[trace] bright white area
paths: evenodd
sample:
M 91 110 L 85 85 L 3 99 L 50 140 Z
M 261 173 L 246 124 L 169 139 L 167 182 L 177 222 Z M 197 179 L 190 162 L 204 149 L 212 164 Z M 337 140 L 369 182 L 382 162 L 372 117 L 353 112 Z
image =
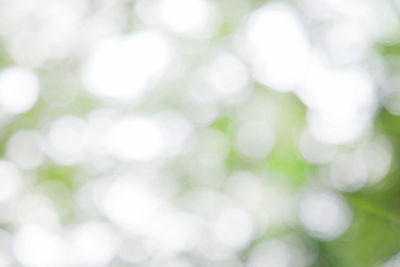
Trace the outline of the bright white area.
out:
M 121 160 L 141 160 L 145 161 L 154 159 L 161 156 L 166 147 L 167 141 L 159 123 L 153 119 L 140 116 L 134 116 L 130 117 L 123 117 L 118 120 L 112 125 L 106 140 L 110 154 Z
M 1 160 L 0 163 L 0 202 L 11 200 L 17 197 L 22 190 L 24 182 L 24 178 L 22 173 L 17 168 L 14 164 L 7 161 Z
M 79 163 L 84 159 L 85 155 L 84 147 L 85 141 L 84 134 L 85 132 L 86 122 L 81 118 L 69 115 L 66 115 L 55 120 L 51 125 L 48 131 L 46 140 L 47 144 L 46 149 L 47 154 L 56 162 L 63 165 L 73 165 Z
M 43 140 L 42 136 L 37 132 L 33 130 L 20 130 L 12 135 L 8 140 L 6 147 L 6 156 L 9 160 L 13 162 L 18 166 L 23 169 L 32 169 L 38 167 L 42 163 L 43 159 Z
M 250 241 L 253 236 L 253 223 L 252 219 L 245 211 L 238 208 L 224 208 L 221 212 L 216 218 L 213 227 L 213 232 L 217 240 L 223 244 L 234 249 L 241 249 L 245 247 Z
M 38 225 L 25 225 L 17 231 L 13 238 L 13 251 L 15 256 L 19 262 L 26 266 L 39 267 L 44 267 L 63 266 L 63 258 L 65 251 L 64 243 L 60 235 L 56 231 L 45 228 Z
M 331 164 L 329 172 L 329 177 L 332 184 L 339 190 L 347 192 L 352 192 L 360 190 L 367 182 L 368 176 L 368 171 L 366 163 L 362 158 L 355 155 L 348 155 L 344 154 L 336 158 Z
M 139 101 L 165 72 L 172 57 L 171 45 L 165 36 L 158 31 L 154 30 L 143 30 L 125 35 L 106 39 L 98 43 L 91 51 L 82 73 L 84 83 L 89 91 L 96 96 L 122 101 Z
M 312 235 L 323 240 L 332 240 L 337 238 L 345 232 L 351 223 L 351 214 L 346 202 L 342 197 L 333 192 L 327 191 L 319 191 L 311 191 L 305 194 L 300 201 L 300 208 L 299 213 L 300 219 L 306 230 Z
M 213 32 L 218 20 L 216 7 L 212 1 L 208 0 L 142 0 L 137 3 L 136 8 L 136 12 L 142 21 L 149 24 L 158 24 L 162 26 L 165 26 L 174 33 L 188 37 L 200 38 L 210 36 Z
M 293 90 L 297 84 L 303 77 L 308 63 L 310 46 L 303 25 L 295 11 L 289 5 L 282 3 L 269 3 L 252 13 L 248 21 L 244 36 L 245 48 L 246 56 L 250 62 L 253 75 L 258 81 L 278 91 L 286 91 Z
M 252 159 L 261 159 L 265 158 L 269 154 L 273 147 L 275 139 L 275 135 L 271 126 L 266 123 L 259 122 L 255 121 L 250 121 L 245 123 L 240 127 L 236 136 L 236 147 L 241 154 L 246 157 Z
M 33 72 L 27 69 L 19 67 L 9 67 L 0 71 L 0 108 L 6 112 L 12 114 L 18 114 L 26 112 L 32 108 L 35 104 L 38 99 L 39 95 L 39 81 L 37 75 Z
M 70 229 L 67 239 L 69 244 L 70 255 L 72 263 L 76 266 L 107 266 L 114 256 L 116 252 L 118 243 L 116 236 L 109 225 L 99 222 L 89 221 L 75 226 Z
M 211 57 L 205 62 L 198 72 L 200 83 L 205 85 L 200 85 L 197 83 L 192 87 L 191 94 L 195 99 L 196 101 L 205 103 L 218 101 L 222 101 L 226 102 L 231 101 L 238 101 L 243 100 L 243 97 L 248 95 L 250 88 L 250 80 L 247 68 L 241 60 L 241 59 L 231 53 L 224 51 L 218 51 L 220 52 L 213 53 Z

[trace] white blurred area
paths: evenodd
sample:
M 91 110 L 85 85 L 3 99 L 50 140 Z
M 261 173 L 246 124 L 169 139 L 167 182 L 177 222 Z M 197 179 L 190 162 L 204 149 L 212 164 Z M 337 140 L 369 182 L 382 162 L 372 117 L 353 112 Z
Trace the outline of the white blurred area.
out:
M 142 96 L 146 90 L 160 78 L 161 74 L 165 72 L 172 57 L 172 52 L 166 39 L 162 34 L 151 30 L 146 30 L 129 35 L 103 40 L 92 49 L 83 72 L 83 79 L 85 84 L 90 92 L 101 97 L 113 98 L 132 102 Z
M 0 0 L 0 58 L 7 54 L 0 63 L 0 125 L 12 124 L 2 133 L 4 156 L 0 161 L 0 228 L 0 267 L 106 267 L 110 266 L 179 267 L 213 266 L 224 267 L 304 267 L 312 265 L 318 256 L 318 248 L 309 245 L 299 231 L 323 242 L 340 238 L 352 224 L 352 211 L 341 194 L 360 190 L 378 184 L 390 170 L 394 155 L 389 138 L 374 133 L 372 119 L 380 104 L 378 82 L 387 77 L 380 57 L 372 47 L 377 41 L 392 42 L 398 29 L 395 15 L 387 2 L 376 0 L 319 0 L 273 1 L 252 7 L 251 1 L 226 1 L 233 15 L 224 13 L 223 1 L 201 0 L 15 0 Z M 283 142 L 295 143 L 296 157 L 317 168 L 318 186 L 299 190 L 287 182 L 287 176 L 262 168 Z M 306 109 L 302 128 L 287 118 L 286 113 L 297 112 L 278 100 L 277 95 L 295 95 Z M 400 115 L 400 81 L 391 76 L 389 88 L 382 103 L 392 114 Z M 268 235 L 276 229 L 293 232 L 272 238 Z M 282 134 L 282 128 L 297 133 L 297 139 L 287 133 Z M 228 126 L 214 122 L 221 118 L 226 119 Z M 400 262 L 397 256 L 389 262 Z
M 1 70 L 0 75 L 0 105 L 3 112 L 11 114 L 18 114 L 26 112 L 32 108 L 36 102 L 38 98 L 39 94 L 39 83 L 37 75 L 33 72 L 27 69 L 20 67 L 10 67 Z
M 306 229 L 311 235 L 324 240 L 331 240 L 335 239 L 345 232 L 351 223 L 351 214 L 346 202 L 338 195 L 332 192 L 316 189 L 311 189 L 310 192 L 306 192 L 300 201 L 299 216 L 302 223 Z

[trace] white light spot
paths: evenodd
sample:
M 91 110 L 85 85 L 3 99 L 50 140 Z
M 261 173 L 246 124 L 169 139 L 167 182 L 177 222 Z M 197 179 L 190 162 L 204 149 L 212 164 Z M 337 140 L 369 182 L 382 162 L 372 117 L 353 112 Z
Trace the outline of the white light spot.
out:
M 20 192 L 22 188 L 23 184 L 22 175 L 18 169 L 13 164 L 6 161 L 0 161 L 0 202 L 10 200 L 16 197 Z
M 361 136 L 364 131 L 368 128 L 370 120 L 369 115 L 365 114 L 344 114 L 326 113 L 322 113 L 314 111 L 309 111 L 307 115 L 307 119 L 309 126 L 309 131 L 319 142 L 332 145 L 350 142 Z
M 63 245 L 64 245 L 61 239 L 56 232 L 34 225 L 23 226 L 15 235 L 14 238 L 13 250 L 15 255 L 19 262 L 26 266 L 41 267 L 46 267 L 61 266 L 62 261 L 62 257 L 65 252 Z
M 351 218 L 350 211 L 345 201 L 339 196 L 331 192 L 314 191 L 316 192 L 310 192 L 301 198 L 300 209 L 300 219 L 306 229 L 315 237 L 325 240 L 331 240 L 335 239 L 344 233 L 347 229 L 351 222 Z
M 43 159 L 42 146 L 42 138 L 40 134 L 35 131 L 31 130 L 20 130 L 9 138 L 6 148 L 6 155 L 8 159 L 12 161 L 21 168 L 26 169 L 32 169 L 38 167 L 41 163 Z
M 225 245 L 234 249 L 241 249 L 251 240 L 253 232 L 253 223 L 251 217 L 247 214 L 243 210 L 235 208 L 226 208 L 218 215 L 213 226 L 213 231 L 218 241 Z
M 331 183 L 338 189 L 342 191 L 348 192 L 352 192 L 356 191 L 360 189 L 365 185 L 367 181 L 368 173 L 367 167 L 364 161 L 360 158 L 354 156 L 348 155 L 342 155 L 333 161 L 330 167 L 330 171 L 329 175 Z
M 337 151 L 337 149 L 334 145 L 324 144 L 315 139 L 307 130 L 301 134 L 299 145 L 299 148 L 302 155 L 309 162 L 317 164 L 326 163 L 333 159 Z
M 151 219 L 160 203 L 158 201 L 149 191 L 147 187 L 141 184 L 125 179 L 119 179 L 111 184 L 107 189 L 104 195 L 102 206 L 106 215 L 113 222 L 124 229 L 135 232 L 142 232 L 146 230 Z
M 224 99 L 228 97 L 236 96 L 245 90 L 249 80 L 247 70 L 243 63 L 236 57 L 234 55 L 223 52 L 220 52 L 213 56 L 213 58 L 201 71 L 201 75 L 204 81 L 218 94 L 220 98 Z
M 87 222 L 77 226 L 72 229 L 69 237 L 70 241 L 73 263 L 77 266 L 106 266 L 115 255 L 117 247 L 117 240 L 109 227 L 104 224 L 96 222 Z
M 178 33 L 189 34 L 193 36 L 205 34 L 211 30 L 213 20 L 215 20 L 215 7 L 213 6 L 211 1 L 205 0 L 160 0 L 157 6 L 159 10 L 158 11 L 161 21 L 171 29 Z
M 168 152 L 175 155 L 186 149 L 184 145 L 193 130 L 193 126 L 191 124 L 183 114 L 175 111 L 166 111 L 161 113 L 157 116 L 157 120 L 159 123 L 166 140 L 168 140 L 167 147 Z
M 216 28 L 218 21 L 216 6 L 213 1 L 207 0 L 138 0 L 135 6 L 135 10 L 138 17 L 145 23 L 150 25 L 165 26 L 170 30 L 179 35 L 194 38 L 209 38 Z
M 393 153 L 391 145 L 387 139 L 383 136 L 379 136 L 374 138 L 371 142 L 362 147 L 358 153 L 365 163 L 368 170 L 368 181 L 370 184 L 374 184 L 380 181 L 387 174 L 390 169 L 392 161 L 392 153 Z
M 39 82 L 37 77 L 35 73 L 25 69 L 17 67 L 11 67 L 6 69 L 5 69 L 0 72 L 0 107 L 4 109 L 7 112 L 13 114 L 18 114 L 26 112 L 34 106 L 38 98 L 39 94 Z
M 275 137 L 272 131 L 271 126 L 265 123 L 254 122 L 246 122 L 240 127 L 236 137 L 236 145 L 239 152 L 246 157 L 253 159 L 260 159 L 265 158 L 269 154 L 272 149 L 274 142 Z
M 375 107 L 376 101 L 373 83 L 370 76 L 367 72 L 360 69 L 354 69 L 348 68 L 336 69 L 328 66 L 324 63 L 316 62 L 310 69 L 298 93 L 302 101 L 310 108 L 321 112 L 345 114 L 353 114 L 357 112 L 369 112 Z
M 346 22 L 342 22 L 337 24 L 333 24 L 326 32 L 324 38 L 324 44 L 327 51 L 331 59 L 335 62 L 343 64 L 354 63 L 360 62 L 363 59 L 369 54 L 369 50 L 373 41 L 371 37 L 362 29 L 366 26 L 359 23 Z
M 165 142 L 163 134 L 158 124 L 153 120 L 143 117 L 127 117 L 119 120 L 112 127 L 107 138 L 108 148 L 110 153 L 117 158 L 123 160 L 152 160 L 161 155 L 165 147 Z
M 0 252 L 0 266 L 5 267 L 13 266 L 11 265 L 12 263 L 12 257 L 5 252 L 1 251 Z
M 360 136 L 369 125 L 371 117 L 377 106 L 377 99 L 373 82 L 369 73 L 362 69 L 358 68 L 344 68 L 340 69 L 331 67 L 317 55 L 311 65 L 303 82 L 297 91 L 298 97 L 309 107 L 308 120 L 310 131 L 315 138 L 322 143 L 337 144 L 352 141 Z
M 248 208 L 255 208 L 261 204 L 265 197 L 266 193 L 261 182 L 259 177 L 251 173 L 239 171 L 233 173 L 229 178 L 226 183 L 225 188 L 225 192 L 229 195 L 235 200 L 242 205 Z
M 5 43 L 13 59 L 23 65 L 28 65 L 33 67 L 37 67 L 49 60 L 55 60 L 64 59 L 66 56 L 71 57 L 71 52 L 75 52 L 76 45 L 81 44 L 82 38 L 80 34 L 82 19 L 87 9 L 87 3 L 84 1 L 40 1 L 41 12 L 37 12 L 37 4 L 29 0 L 24 0 L 19 3 L 10 3 L 6 5 L 1 3 L 0 11 L 2 19 L 2 23 L 0 30 L 6 36 Z M 29 49 L 26 49 L 26 43 L 29 43 Z
M 148 242 L 146 243 L 146 247 L 150 254 L 173 255 L 183 251 L 189 251 L 193 249 L 194 245 L 198 238 L 199 233 L 198 232 L 199 224 L 196 218 L 184 213 L 178 212 L 171 210 L 166 210 L 163 212 L 158 212 L 153 220 L 149 223 L 147 231 L 146 231 L 149 238 Z
M 59 218 L 56 210 L 53 204 L 50 199 L 45 196 L 41 194 L 31 194 L 23 196 L 20 200 L 19 198 L 14 218 L 17 223 L 22 224 L 32 224 L 44 226 L 55 227 L 59 226 Z
M 122 258 L 122 259 L 126 261 L 135 263 L 139 263 L 145 260 L 148 256 L 147 252 L 143 246 L 141 240 L 131 239 L 127 240 L 124 240 L 120 247 L 118 251 L 118 256 Z
M 309 266 L 308 261 L 309 261 L 308 256 L 309 257 L 300 244 L 293 244 L 279 240 L 274 240 L 274 239 L 262 243 L 258 245 L 253 249 L 251 253 L 248 261 L 245 267 L 263 267 L 267 266 L 276 267 L 304 267 Z
M 52 124 L 47 136 L 47 140 L 49 144 L 47 151 L 48 153 L 57 163 L 65 165 L 71 165 L 75 164 L 79 162 L 83 159 L 84 155 L 84 135 L 83 135 L 86 123 L 81 119 L 76 117 L 70 116 L 65 116 L 60 118 L 59 118 Z
M 246 32 L 245 33 L 246 49 L 253 71 L 255 78 L 260 82 L 277 90 L 283 91 L 292 90 L 304 75 L 308 59 L 309 51 L 309 44 L 302 26 L 299 19 L 294 11 L 286 4 L 278 3 L 280 4 L 267 4 L 253 13 L 249 19 Z
M 12 250 L 11 246 L 12 238 L 11 234 L 4 230 L 0 230 L 0 266 L 3 267 L 11 267 L 15 260 L 13 259 Z
M 158 32 L 151 30 L 136 32 L 126 36 L 104 40 L 95 47 L 90 55 L 83 72 L 83 79 L 89 91 L 97 96 L 115 99 L 122 101 L 138 101 L 143 95 L 162 75 L 166 70 L 167 65 L 171 58 L 171 51 L 170 46 L 165 37 Z
M 165 267 L 194 267 L 194 265 L 190 263 L 186 260 L 182 259 L 171 259 L 173 260 L 169 260 L 166 262 L 162 261 L 157 264 L 159 265 L 163 265 Z

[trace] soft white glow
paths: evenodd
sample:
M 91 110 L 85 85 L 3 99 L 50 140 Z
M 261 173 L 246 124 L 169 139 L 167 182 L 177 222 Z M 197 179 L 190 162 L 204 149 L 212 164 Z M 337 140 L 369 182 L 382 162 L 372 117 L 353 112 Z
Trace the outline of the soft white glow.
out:
M 212 154 L 202 154 L 195 157 L 190 161 L 189 170 L 191 174 L 191 179 L 192 183 L 201 186 L 213 187 L 214 188 L 219 187 L 226 174 L 226 168 L 223 162 L 224 159 Z
M 5 252 L 0 251 L 0 266 L 5 267 L 13 266 L 11 265 L 12 263 L 12 257 Z
M 266 218 L 268 224 L 275 225 L 279 225 L 293 222 L 294 216 L 293 201 L 293 197 L 289 190 L 284 188 L 282 184 L 280 186 L 269 184 L 266 188 L 265 200 L 262 207 L 258 209 L 258 216 L 260 221 L 265 225 L 260 218 Z M 262 217 L 262 211 L 266 212 L 266 216 Z
M 206 189 L 206 187 L 200 187 L 189 192 L 185 195 L 183 199 L 185 207 L 189 209 L 192 213 L 208 218 L 217 215 L 224 208 L 230 203 L 227 197 L 221 193 L 215 190 L 210 189 Z
M 393 154 L 391 143 L 383 136 L 377 136 L 369 143 L 360 148 L 358 152 L 360 157 L 363 159 L 368 170 L 368 183 L 373 184 L 379 182 L 387 174 L 390 169 L 392 161 L 392 152 Z
M 371 37 L 364 30 L 365 25 L 360 23 L 350 22 L 343 22 L 334 24 L 325 32 L 323 40 L 325 49 L 326 49 L 327 53 L 333 61 L 339 63 L 343 64 L 353 63 L 357 63 L 364 59 L 368 55 L 373 41 Z
M 222 98 L 223 101 L 228 97 L 237 96 L 245 91 L 246 87 L 248 84 L 249 79 L 246 67 L 244 65 L 240 60 L 240 59 L 233 55 L 225 52 L 221 52 L 214 55 L 212 59 L 201 71 L 201 75 L 206 84 L 210 86 L 213 90 L 217 98 Z
M 349 155 L 342 155 L 333 161 L 330 168 L 329 177 L 332 184 L 338 189 L 344 191 L 351 192 L 356 191 L 362 188 L 366 184 L 368 175 L 368 170 L 366 165 L 364 161 L 360 158 Z
M 21 168 L 26 169 L 32 169 L 40 165 L 43 159 L 42 144 L 42 138 L 40 134 L 35 131 L 31 130 L 20 130 L 10 137 L 8 140 L 6 148 L 6 155 L 8 159 L 12 161 Z
M 88 161 L 86 162 L 92 166 L 95 170 L 103 172 L 110 169 L 115 164 L 115 160 L 110 160 L 107 145 L 107 137 L 114 124 L 120 117 L 119 113 L 116 110 L 106 108 L 94 110 L 87 114 L 86 118 L 87 124 L 85 131 L 85 149 L 88 156 Z
M 47 152 L 57 163 L 65 165 L 71 165 L 75 164 L 79 162 L 83 159 L 84 155 L 84 145 L 85 141 L 84 136 L 84 131 L 86 124 L 82 119 L 76 117 L 70 116 L 65 116 L 59 118 L 52 124 L 47 136 L 48 145 Z
M 18 199 L 18 203 L 15 210 L 14 219 L 16 223 L 21 225 L 28 224 L 32 224 L 44 226 L 55 227 L 59 227 L 59 218 L 56 209 L 50 199 L 42 194 L 28 194 Z
M 164 136 L 158 124 L 154 120 L 144 117 L 126 117 L 117 121 L 112 127 L 107 138 L 109 152 L 118 159 L 127 160 L 152 160 L 161 155 L 165 147 L 165 141 Z
M 4 230 L 0 230 L 0 266 L 5 267 L 11 267 L 12 265 L 15 261 L 13 258 L 11 245 L 12 239 L 12 235 L 8 232 Z
M 324 144 L 315 139 L 308 131 L 304 131 L 301 135 L 299 143 L 299 148 L 302 155 L 309 162 L 318 164 L 325 163 L 329 162 L 335 156 L 337 149 L 334 145 Z
M 334 145 L 337 144 L 350 142 L 361 136 L 363 132 L 367 129 L 369 125 L 370 119 L 368 114 L 345 114 L 323 113 L 318 112 L 314 111 L 309 111 L 307 115 L 307 119 L 310 133 L 321 143 L 330 144 Z
M 331 23 L 341 23 L 345 21 L 350 22 L 357 23 L 360 27 L 358 31 L 364 32 L 369 38 L 378 39 L 393 38 L 397 27 L 396 24 L 396 13 L 393 9 L 393 5 L 397 2 L 378 1 L 372 0 L 365 1 L 355 0 L 299 0 L 300 4 L 307 16 L 313 19 L 316 19 L 316 22 L 322 21 L 323 22 L 329 21 Z M 354 32 L 357 36 L 360 32 Z M 357 50 L 353 52 L 357 54 Z
M 217 239 L 207 231 L 208 232 L 204 231 L 202 236 L 197 247 L 199 251 L 203 256 L 204 257 L 212 261 L 214 261 L 223 262 L 233 258 L 234 256 L 234 250 L 230 247 L 224 245 Z
M 194 184 L 212 187 L 218 187 L 225 176 L 226 170 L 226 166 L 224 165 L 224 161 L 229 152 L 229 141 L 224 134 L 217 130 L 212 129 L 208 129 L 197 133 L 195 137 L 197 142 L 196 145 L 196 152 L 188 162 L 188 169 L 191 174 L 191 179 Z
M 138 239 L 130 239 L 122 241 L 122 242 L 118 251 L 118 256 L 122 258 L 122 259 L 126 261 L 135 263 L 139 263 L 145 260 L 148 256 L 148 254 L 143 245 L 142 240 Z
M 6 35 L 5 40 L 5 44 L 14 60 L 23 65 L 27 65 L 33 67 L 38 67 L 50 59 L 57 59 L 64 58 L 68 55 L 70 57 L 75 45 L 80 42 L 81 36 L 79 32 L 82 23 L 81 18 L 85 14 L 87 7 L 86 1 L 58 1 L 40 0 L 41 12 L 37 12 L 37 4 L 30 0 L 23 0 L 17 4 L 16 2 L 6 4 L 0 3 L 0 17 L 2 17 L 2 24 L 0 27 L 0 32 Z M 29 43 L 29 49 L 26 49 L 26 43 Z
M 186 37 L 195 38 L 197 39 L 210 37 L 214 32 L 219 21 L 216 7 L 213 1 L 207 0 L 138 0 L 135 6 L 135 10 L 138 17 L 144 22 L 149 25 L 155 25 L 167 28 L 176 34 Z
M 274 144 L 275 137 L 270 125 L 263 123 L 256 122 L 250 121 L 251 122 L 246 122 L 240 127 L 236 137 L 236 146 L 239 152 L 246 157 L 253 159 L 261 159 L 266 157 L 270 152 Z
M 59 235 L 55 232 L 36 225 L 27 225 L 20 228 L 14 237 L 13 250 L 15 256 L 19 262 L 26 266 L 39 267 L 45 267 L 62 266 L 62 258 L 65 252 L 62 240 Z
M 112 183 L 107 189 L 104 195 L 104 199 L 102 201 L 102 208 L 109 219 L 114 223 L 124 229 L 135 232 L 142 232 L 147 229 L 151 219 L 160 204 L 156 197 L 151 193 L 147 187 L 140 183 L 121 178 Z
M 0 161 L 0 202 L 10 200 L 14 198 L 19 194 L 22 189 L 23 183 L 23 177 L 19 170 L 15 166 L 15 165 L 9 162 L 5 161 Z
M 87 222 L 73 227 L 69 236 L 73 263 L 77 266 L 106 266 L 114 256 L 117 248 L 117 240 L 109 226 L 98 222 Z
M 334 18 L 344 11 L 349 13 L 352 12 L 358 13 L 361 7 L 357 4 L 363 2 L 356 0 L 357 1 L 331 0 L 299 0 L 300 4 L 309 16 L 318 19 L 330 19 Z M 346 5 L 350 2 L 351 3 L 347 8 Z M 342 10 L 347 9 L 349 10 Z
M 158 212 L 153 220 L 149 223 L 145 232 L 147 233 L 148 239 L 146 243 L 146 247 L 150 254 L 155 255 L 175 255 L 180 252 L 192 250 L 196 241 L 197 241 L 199 234 L 199 221 L 193 216 L 172 210 L 165 210 L 162 212 Z
M 309 70 L 298 92 L 301 99 L 309 108 L 322 112 L 340 114 L 353 114 L 359 112 L 369 112 L 375 107 L 376 101 L 374 86 L 369 73 L 361 69 L 344 68 L 338 69 L 327 66 L 325 63 L 315 62 Z
M 10 67 L 5 69 L 0 72 L 0 108 L 9 113 L 14 114 L 18 114 L 26 112 L 34 106 L 38 98 L 39 94 L 39 82 L 36 74 L 29 70 L 18 67 Z
M 187 261 L 188 260 L 180 259 L 176 258 L 176 259 L 169 260 L 165 262 L 166 261 L 161 261 L 157 264 L 159 265 L 163 265 L 165 267 L 193 267 L 195 266 Z
M 156 4 L 157 12 L 160 17 L 161 22 L 168 26 L 172 30 L 178 33 L 187 34 L 194 36 L 204 35 L 210 32 L 213 22 L 215 19 L 215 8 L 210 0 L 159 0 Z
M 377 106 L 377 100 L 374 85 L 369 73 L 363 69 L 357 68 L 335 68 L 331 66 L 316 54 L 301 85 L 296 91 L 301 100 L 309 107 L 308 122 L 312 134 L 319 142 L 334 144 L 345 143 L 353 140 L 360 136 L 367 127 L 373 113 Z
M 79 92 L 80 86 L 79 76 L 72 74 L 68 73 L 64 73 L 60 71 L 55 71 L 48 74 L 45 74 L 41 81 L 42 86 L 41 97 L 49 106 L 58 107 L 64 107 L 72 104 L 76 97 Z
M 249 19 L 245 34 L 246 52 L 252 66 L 253 74 L 258 81 L 277 90 L 283 91 L 292 90 L 303 77 L 307 64 L 309 52 L 309 44 L 303 28 L 298 17 L 293 9 L 287 5 L 282 3 L 274 3 L 272 4 L 267 4 L 253 13 Z
M 176 111 L 164 111 L 158 115 L 156 119 L 160 126 L 165 139 L 169 141 L 166 144 L 166 150 L 172 155 L 176 155 L 188 148 L 184 146 L 193 130 L 193 127 L 187 118 L 182 114 Z
M 234 172 L 229 178 L 226 183 L 224 187 L 227 194 L 235 200 L 236 200 L 238 204 L 243 205 L 248 208 L 254 208 L 260 205 L 265 198 L 266 193 L 264 190 L 260 177 L 248 172 L 241 171 L 239 172 Z
M 351 220 L 351 217 L 349 209 L 345 201 L 339 196 L 332 192 L 324 191 L 316 191 L 314 192 L 310 192 L 303 196 L 300 203 L 300 219 L 306 229 L 314 236 L 326 240 L 331 240 L 335 239 L 345 232 L 350 224 Z
M 218 215 L 216 219 L 213 227 L 213 231 L 218 241 L 227 246 L 236 249 L 241 249 L 251 240 L 253 232 L 253 223 L 251 217 L 247 214 L 243 210 L 235 208 L 226 208 Z
M 272 240 L 258 244 L 252 251 L 248 261 L 245 267 L 262 267 L 266 266 L 277 267 L 293 267 L 291 266 L 302 267 L 309 266 L 306 259 L 307 255 L 302 251 L 302 247 L 298 246 L 296 247 L 291 244 L 278 240 Z
M 89 91 L 95 95 L 102 97 L 110 98 L 122 101 L 138 101 L 144 94 L 162 75 L 165 71 L 172 56 L 171 53 L 170 45 L 162 34 L 153 30 L 147 30 L 133 33 L 129 35 L 108 39 L 101 42 L 92 50 L 83 72 L 83 80 Z

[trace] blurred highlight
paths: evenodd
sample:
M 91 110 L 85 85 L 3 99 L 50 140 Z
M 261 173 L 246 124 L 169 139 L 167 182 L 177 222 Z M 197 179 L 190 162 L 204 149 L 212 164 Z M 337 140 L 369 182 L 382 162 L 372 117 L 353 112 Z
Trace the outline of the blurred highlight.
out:
M 400 149 L 400 46 L 399 1 L 355 0 L 240 1 L 232 0 L 0 0 L 0 267 L 24 266 L 31 267 L 116 267 L 139 266 L 192 267 L 213 266 L 217 267 L 400 266 L 400 171 L 398 162 Z

